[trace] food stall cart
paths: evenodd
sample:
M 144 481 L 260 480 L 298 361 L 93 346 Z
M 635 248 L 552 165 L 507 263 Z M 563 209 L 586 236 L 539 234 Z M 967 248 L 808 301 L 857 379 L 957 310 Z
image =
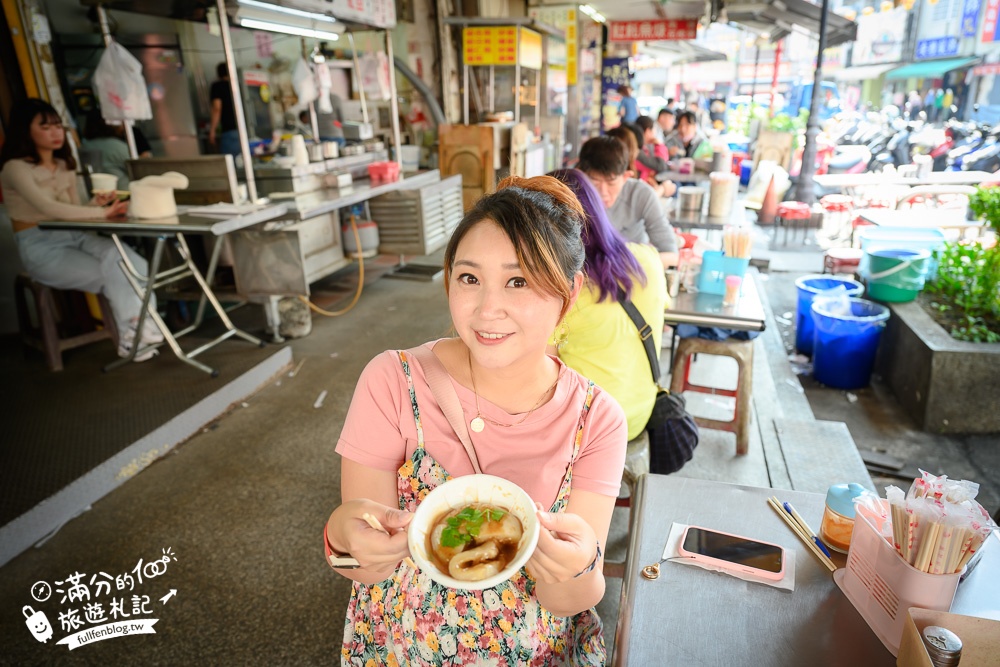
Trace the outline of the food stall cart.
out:
M 444 125 L 439 128 L 440 165 L 444 175 L 462 174 L 466 208 L 482 194 L 492 192 L 497 179 L 506 176 L 508 167 L 512 175 L 531 176 L 543 174 L 557 167 L 565 135 L 565 124 L 562 117 L 547 114 L 547 69 L 544 65 L 551 39 L 563 40 L 562 32 L 537 20 L 526 18 L 496 18 L 450 17 L 444 23 L 461 28 L 462 41 L 463 119 L 462 125 Z M 476 123 L 472 123 L 472 105 L 476 108 Z M 525 83 L 525 72 L 532 74 L 529 85 Z M 531 107 L 530 118 L 523 107 Z
M 210 275 L 216 261 L 231 262 L 239 296 L 264 305 L 273 339 L 280 340 L 279 299 L 308 297 L 310 284 L 347 266 L 351 260 L 344 254 L 341 223 L 349 219 L 340 212 L 360 204 L 370 220 L 369 200 L 397 190 L 407 191 L 419 202 L 424 188 L 451 209 L 440 215 L 393 222 L 393 233 L 399 234 L 401 224 L 407 237 L 432 241 L 402 246 L 397 242 L 388 243 L 384 251 L 400 255 L 402 247 L 434 251 L 445 243 L 462 211 L 454 196 L 438 196 L 445 191 L 461 192 L 458 178 L 443 183 L 437 170 L 377 183 L 369 183 L 369 166 L 389 159 L 384 143 L 372 136 L 358 54 L 354 41 L 354 32 L 375 32 L 374 42 L 384 43 L 388 63 L 394 63 L 392 42 L 388 30 L 395 25 L 395 7 L 391 0 L 291 0 L 280 3 L 264 0 L 214 0 L 233 100 L 241 153 L 233 160 L 176 160 L 165 158 L 134 160 L 130 165 L 132 178 L 175 170 L 188 176 L 194 185 L 190 194 L 178 190 L 178 203 L 202 204 L 270 201 L 286 205 L 288 212 L 279 218 L 225 238 L 230 250 L 219 253 L 212 249 Z M 246 28 L 300 36 L 304 40 L 334 42 L 346 36 L 356 76 L 364 122 L 344 127 L 347 143 L 335 158 L 316 150 L 306 160 L 255 155 L 249 140 L 241 78 L 237 72 L 230 23 Z M 387 67 L 391 136 L 396 164 L 401 166 L 399 115 L 394 67 Z M 147 6 L 132 0 L 112 0 L 114 7 L 144 13 Z M 318 135 L 314 109 L 310 109 L 314 137 Z

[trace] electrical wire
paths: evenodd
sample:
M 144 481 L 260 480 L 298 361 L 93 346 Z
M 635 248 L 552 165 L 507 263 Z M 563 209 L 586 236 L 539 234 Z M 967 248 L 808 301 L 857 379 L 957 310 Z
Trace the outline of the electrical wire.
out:
M 345 308 L 335 311 L 327 311 L 316 305 L 310 300 L 306 296 L 300 295 L 299 299 L 309 307 L 312 312 L 328 317 L 337 317 L 345 314 L 353 308 L 357 303 L 362 293 L 364 284 L 364 258 L 362 254 L 362 247 L 359 232 L 356 223 L 356 216 L 352 213 L 350 217 L 351 228 L 355 239 L 359 271 L 358 286 L 355 294 L 352 300 Z

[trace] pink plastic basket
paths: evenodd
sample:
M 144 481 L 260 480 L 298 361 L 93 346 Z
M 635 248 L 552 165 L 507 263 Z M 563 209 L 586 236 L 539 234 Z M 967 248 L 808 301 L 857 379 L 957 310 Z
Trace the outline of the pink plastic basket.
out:
M 948 575 L 934 575 L 917 570 L 904 560 L 881 534 L 880 530 L 887 517 L 873 516 L 859 505 L 857 512 L 846 567 L 834 573 L 834 579 L 838 585 L 893 656 L 897 655 L 909 607 L 914 607 L 949 612 L 962 572 Z M 882 499 L 884 514 L 889 514 L 888 501 Z

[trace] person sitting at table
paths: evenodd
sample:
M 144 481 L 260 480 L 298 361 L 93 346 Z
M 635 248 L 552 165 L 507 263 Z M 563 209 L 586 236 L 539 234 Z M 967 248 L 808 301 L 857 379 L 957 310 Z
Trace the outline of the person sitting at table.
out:
M 549 341 L 580 293 L 584 279 L 583 212 L 573 193 L 555 178 L 505 178 L 494 193 L 482 197 L 457 226 L 444 253 L 444 283 L 456 337 L 426 343 L 420 353 L 388 350 L 371 361 L 361 374 L 335 451 L 342 456 L 341 503 L 332 513 L 324 530 L 326 555 L 350 554 L 362 567 L 336 571 L 354 581 L 340 655 L 345 664 L 467 664 L 603 666 L 607 660 L 600 619 L 592 608 L 605 594 L 602 553 L 623 472 L 627 447 L 624 412 L 608 393 L 546 352 Z M 535 500 L 541 530 L 533 556 L 512 578 L 486 590 L 449 590 L 403 562 L 408 553 L 406 527 L 427 494 L 450 478 L 470 475 L 478 470 L 515 482 Z M 460 421 L 471 442 L 467 451 L 437 399 L 429 363 L 442 375 Z M 388 532 L 374 530 L 365 515 L 374 516 Z
M 627 242 L 610 223 L 600 197 L 590 180 L 579 170 L 559 170 L 550 174 L 568 185 L 580 202 L 586 215 L 583 236 L 586 258 L 585 266 L 586 281 L 579 297 L 564 319 L 565 328 L 556 337 L 556 350 L 560 359 L 570 367 L 594 381 L 617 400 L 625 412 L 629 440 L 636 438 L 645 430 L 656 398 L 657 386 L 651 374 L 643 342 L 635 325 L 618 301 L 619 286 L 651 327 L 655 350 L 659 350 L 663 331 L 664 313 L 669 304 L 664 271 L 655 249 L 647 245 Z
M 624 123 L 610 130 L 605 134 L 616 138 L 625 143 L 628 150 L 629 159 L 628 178 L 639 178 L 651 186 L 659 197 L 671 197 L 676 191 L 676 186 L 670 181 L 658 182 L 655 177 L 655 173 L 639 164 L 640 147 L 644 139 L 643 131 L 635 124 Z
M 695 113 L 689 110 L 683 112 L 678 115 L 676 131 L 665 140 L 669 155 L 673 157 L 693 157 L 700 144 L 707 139 L 700 130 Z
M 656 123 L 649 116 L 640 116 L 636 123 L 643 133 L 643 142 L 637 157 L 637 165 L 641 177 L 648 182 L 656 182 L 655 178 L 656 174 L 669 169 L 669 155 L 666 145 L 659 141 L 655 131 Z
M 29 99 L 14 106 L 7 126 L 7 139 L 0 151 L 0 183 L 23 266 L 35 281 L 59 289 L 71 289 L 104 294 L 110 303 L 120 336 L 118 354 L 127 357 L 135 340 L 141 302 L 119 265 L 121 257 L 114 243 L 109 239 L 90 232 L 39 229 L 38 223 L 47 220 L 117 220 L 127 215 L 128 203 L 116 199 L 114 193 L 97 196 L 86 205 L 81 205 L 77 189 L 76 162 L 66 141 L 65 130 L 58 112 L 48 103 L 39 99 Z M 147 319 L 140 338 L 143 344 L 162 343 L 163 337 L 153 322 Z M 148 271 L 146 261 L 125 245 L 130 261 L 142 275 Z M 136 357 L 134 361 L 144 361 L 157 354 L 156 348 Z M 150 303 L 155 309 L 155 297 Z
M 611 136 L 597 136 L 586 141 L 581 148 L 578 168 L 588 176 L 599 194 L 613 225 L 628 241 L 653 245 L 659 252 L 664 267 L 676 266 L 678 258 L 677 242 L 672 228 L 664 213 L 658 195 L 648 183 L 629 177 L 629 152 L 623 141 Z
M 666 137 L 672 134 L 676 127 L 676 114 L 671 108 L 667 107 L 660 110 L 657 117 L 657 128 L 660 142 L 665 143 Z

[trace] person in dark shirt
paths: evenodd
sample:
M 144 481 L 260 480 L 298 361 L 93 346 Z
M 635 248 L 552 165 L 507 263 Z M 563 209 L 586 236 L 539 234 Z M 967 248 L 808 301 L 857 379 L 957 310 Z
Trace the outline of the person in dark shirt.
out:
M 210 93 L 211 107 L 211 114 L 209 132 L 209 142 L 212 147 L 216 147 L 216 128 L 221 129 L 220 140 L 218 147 L 222 154 L 239 155 L 241 150 L 229 75 L 226 62 L 218 63 L 217 70 L 218 79 L 212 84 Z

